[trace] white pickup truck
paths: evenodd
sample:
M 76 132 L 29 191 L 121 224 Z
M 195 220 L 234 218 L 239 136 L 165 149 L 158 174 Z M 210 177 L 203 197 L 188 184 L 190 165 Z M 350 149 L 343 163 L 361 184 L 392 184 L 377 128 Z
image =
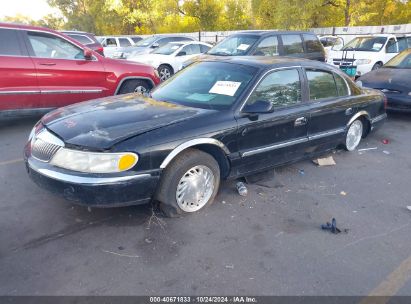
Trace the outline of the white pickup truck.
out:
M 403 50 L 411 47 L 411 35 L 405 35 L 400 37 L 389 34 L 380 34 L 376 35 L 364 35 L 358 36 L 349 42 L 340 50 L 335 50 L 331 49 L 328 55 L 327 63 L 338 66 L 350 66 L 352 65 L 357 67 L 356 76 L 360 76 L 372 70 L 378 69 L 384 64 Z

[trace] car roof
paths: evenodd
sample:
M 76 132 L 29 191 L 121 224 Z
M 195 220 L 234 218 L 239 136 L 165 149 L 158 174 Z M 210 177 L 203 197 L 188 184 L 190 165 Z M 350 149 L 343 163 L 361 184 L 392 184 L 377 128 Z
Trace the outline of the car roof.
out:
M 209 62 L 224 62 L 229 63 L 256 67 L 260 69 L 269 69 L 281 67 L 300 66 L 314 67 L 320 68 L 324 68 L 328 70 L 339 70 L 336 68 L 328 64 L 317 61 L 299 58 L 290 57 L 282 56 L 208 56 L 198 61 Z
M 187 41 L 173 41 L 168 43 L 171 44 L 179 44 L 184 45 L 197 44 L 201 44 L 210 46 L 211 45 L 205 42 L 197 41 L 193 40 L 189 40 Z
M 285 31 L 265 30 L 251 30 L 249 31 L 245 31 L 239 32 L 232 35 L 249 35 L 266 36 L 276 34 L 280 35 L 283 34 L 310 34 L 315 35 L 315 33 L 307 31 Z
M 82 31 L 74 31 L 76 30 L 69 31 L 64 30 L 60 31 L 61 33 L 70 34 L 88 35 L 95 35 L 93 34 L 88 32 Z

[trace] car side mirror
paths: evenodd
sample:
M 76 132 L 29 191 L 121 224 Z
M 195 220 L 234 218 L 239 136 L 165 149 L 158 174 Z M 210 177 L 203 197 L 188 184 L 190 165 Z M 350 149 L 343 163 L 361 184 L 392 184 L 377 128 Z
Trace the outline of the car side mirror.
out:
M 246 104 L 242 111 L 244 113 L 253 114 L 257 114 L 272 113 L 274 110 L 274 106 L 272 102 L 261 100 L 257 100 L 257 101 L 251 104 Z
M 85 59 L 87 60 L 91 60 L 93 55 L 92 51 L 89 49 L 84 49 L 84 50 L 83 54 Z
M 180 51 L 176 56 L 185 56 L 188 54 L 184 51 Z
M 159 44 L 158 43 L 154 43 L 151 45 L 151 49 L 152 47 L 154 49 L 159 47 Z

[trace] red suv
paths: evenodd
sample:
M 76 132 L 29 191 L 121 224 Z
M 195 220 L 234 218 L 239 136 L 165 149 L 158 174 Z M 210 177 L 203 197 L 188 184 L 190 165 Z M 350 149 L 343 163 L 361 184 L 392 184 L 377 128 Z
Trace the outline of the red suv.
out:
M 22 115 L 28 112 L 39 111 L 44 112 L 57 107 L 91 99 L 124 93 L 149 91 L 160 82 L 157 71 L 151 66 L 106 58 L 79 43 L 75 40 L 61 33 L 44 28 L 4 23 L 0 23 L 0 116 Z

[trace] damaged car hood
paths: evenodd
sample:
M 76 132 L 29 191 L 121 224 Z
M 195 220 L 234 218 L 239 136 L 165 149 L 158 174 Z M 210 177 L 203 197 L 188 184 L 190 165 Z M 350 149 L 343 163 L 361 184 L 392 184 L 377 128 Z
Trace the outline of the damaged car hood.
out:
M 190 119 L 199 115 L 207 110 L 183 106 L 155 100 L 141 95 L 133 94 L 116 96 L 89 101 L 61 108 L 51 112 L 42 118 L 43 125 L 62 139 L 66 144 L 84 147 L 85 149 L 107 150 L 117 143 L 134 136 L 156 129 Z

